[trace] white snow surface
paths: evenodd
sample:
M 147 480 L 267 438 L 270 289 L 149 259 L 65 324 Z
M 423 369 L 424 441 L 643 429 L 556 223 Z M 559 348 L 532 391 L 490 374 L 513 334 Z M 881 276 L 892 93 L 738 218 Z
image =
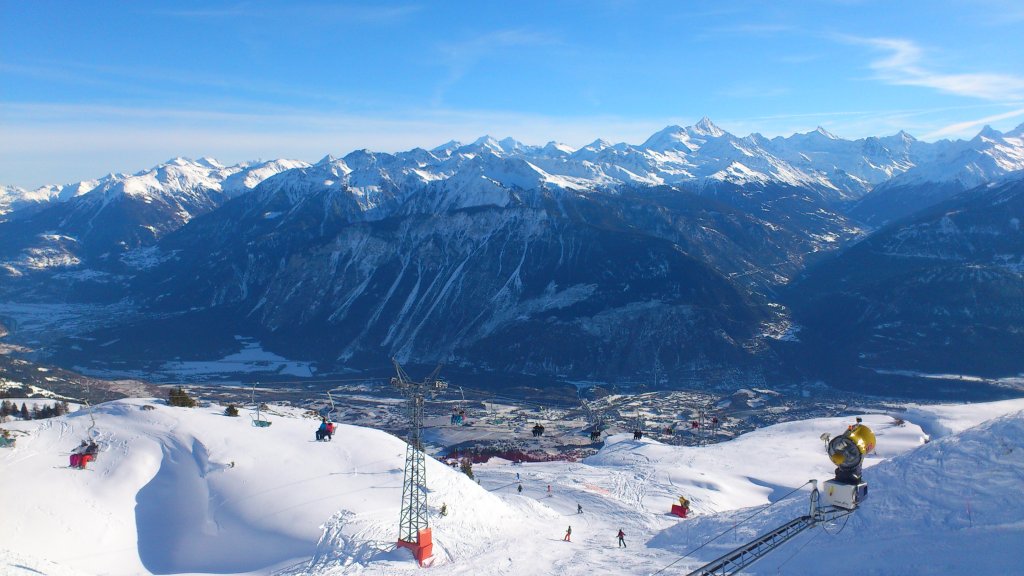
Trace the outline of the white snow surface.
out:
M 47 185 L 31 190 L 10 186 L 0 185 L 0 216 L 25 207 L 61 202 L 87 194 L 95 194 L 102 197 L 125 195 L 145 198 L 163 196 L 181 197 L 190 195 L 200 188 L 223 193 L 228 198 L 239 195 L 253 188 L 264 180 L 283 171 L 310 166 L 306 162 L 284 159 L 242 163 L 226 167 L 216 160 L 206 157 L 195 160 L 178 157 L 157 166 L 131 174 L 111 174 L 99 179 L 61 185 Z
M 314 442 L 315 419 L 294 408 L 270 407 L 271 427 L 254 428 L 245 409 L 239 418 L 223 416 L 223 407 L 173 408 L 155 400 L 131 399 L 96 405 L 94 429 L 88 411 L 43 421 L 3 423 L 17 438 L 17 447 L 0 449 L 0 574 L 96 575 L 147 574 L 410 574 L 419 571 L 407 550 L 392 550 L 397 533 L 406 444 L 378 430 L 342 425 L 332 442 Z M 853 417 L 789 421 L 706 447 L 677 447 L 620 435 L 610 436 L 601 452 L 583 461 L 515 465 L 499 460 L 473 466 L 479 485 L 458 471 L 428 457 L 427 469 L 434 547 L 431 574 L 652 574 L 671 564 L 664 574 L 684 574 L 749 539 L 806 512 L 808 488 L 778 500 L 810 479 L 827 480 L 833 472 L 818 435 L 843 431 Z M 869 499 L 843 524 L 808 530 L 748 569 L 746 574 L 1014 574 L 1024 566 L 1024 506 L 1018 497 L 1024 472 L 1024 399 L 989 404 L 894 407 L 891 414 L 861 414 L 878 438 L 877 450 L 867 458 L 864 476 L 870 485 Z M 86 436 L 101 442 L 100 457 L 85 471 L 67 468 L 68 453 Z M 694 515 L 686 520 L 665 514 L 680 494 L 691 499 Z M 627 549 L 616 548 L 615 533 L 625 531 Z M 719 539 L 692 555 L 683 555 L 724 532 Z M 571 524 L 572 543 L 561 539 Z M 519 474 L 525 491 L 515 491 Z M 437 514 L 444 502 L 450 514 Z

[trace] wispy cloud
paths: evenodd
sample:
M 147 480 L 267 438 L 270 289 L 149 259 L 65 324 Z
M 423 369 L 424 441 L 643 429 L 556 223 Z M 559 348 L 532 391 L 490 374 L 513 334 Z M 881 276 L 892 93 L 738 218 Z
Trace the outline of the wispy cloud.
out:
M 503 29 L 476 35 L 460 41 L 441 43 L 438 47 L 441 57 L 448 69 L 448 73 L 438 84 L 435 90 L 434 105 L 441 106 L 446 92 L 463 78 L 482 61 L 509 50 L 517 50 L 525 48 L 552 47 L 562 44 L 562 40 L 552 35 L 528 29 Z
M 978 128 L 991 123 L 1018 117 L 1024 117 L 1024 108 L 1021 108 L 1003 113 L 963 122 L 954 123 L 924 135 L 922 138 L 927 139 L 935 139 L 953 136 L 964 136 L 971 132 L 976 131 Z
M 916 43 L 908 39 L 894 38 L 875 38 L 851 36 L 841 36 L 839 40 L 868 46 L 883 54 L 870 62 L 869 66 L 875 73 L 877 79 L 890 84 L 925 87 L 952 94 L 994 101 L 1018 100 L 1024 97 L 1024 77 L 1018 75 L 989 73 L 944 73 L 932 69 L 924 63 L 924 50 Z

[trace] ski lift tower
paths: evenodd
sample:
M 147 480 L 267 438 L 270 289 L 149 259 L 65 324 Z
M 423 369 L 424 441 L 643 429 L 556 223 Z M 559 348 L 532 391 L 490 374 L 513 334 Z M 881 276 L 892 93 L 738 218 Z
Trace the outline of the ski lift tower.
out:
M 425 398 L 428 394 L 433 397 L 447 389 L 447 383 L 436 378 L 441 368 L 440 364 L 423 382 L 413 382 L 408 376 L 397 360 L 393 360 L 397 375 L 390 381 L 407 397 L 408 403 L 410 426 L 405 462 L 398 546 L 410 549 L 420 566 L 432 555 L 432 535 L 429 527 L 428 516 L 425 457 L 422 440 L 423 413 Z

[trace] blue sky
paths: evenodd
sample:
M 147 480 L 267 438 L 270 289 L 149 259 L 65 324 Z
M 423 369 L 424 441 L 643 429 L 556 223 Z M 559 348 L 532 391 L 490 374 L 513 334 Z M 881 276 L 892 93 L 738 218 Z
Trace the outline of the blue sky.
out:
M 787 135 L 821 126 L 844 138 L 891 134 L 903 129 L 925 140 L 973 136 L 986 122 L 1003 131 L 1024 123 L 1024 1 L 1006 0 L 699 2 L 614 1 L 420 2 L 65 2 L 0 0 L 0 183 L 32 187 L 142 169 L 176 156 L 213 156 L 224 162 L 285 157 L 314 161 L 328 153 L 341 155 L 358 148 L 386 151 L 435 146 L 452 139 L 468 141 L 485 134 L 541 145 L 552 139 L 578 147 L 598 138 L 636 143 L 668 124 L 690 125 L 706 115 L 733 134 Z

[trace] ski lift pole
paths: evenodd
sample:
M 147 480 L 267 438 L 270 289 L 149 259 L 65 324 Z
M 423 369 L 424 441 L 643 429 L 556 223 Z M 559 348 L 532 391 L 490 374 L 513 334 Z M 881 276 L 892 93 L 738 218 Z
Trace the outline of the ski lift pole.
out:
M 88 408 L 91 423 L 86 435 L 91 438 L 92 433 L 96 426 L 96 423 L 92 406 L 86 397 L 85 401 Z
M 88 409 L 91 423 L 86 433 L 87 438 L 91 439 L 93 430 L 95 429 L 96 425 L 94 414 L 93 407 L 88 398 L 91 392 L 91 387 L 87 385 L 86 388 L 86 395 L 84 399 L 83 399 Z
M 253 425 L 261 428 L 270 426 L 272 422 L 261 418 L 261 404 L 256 401 L 255 396 L 255 389 L 258 384 L 258 381 L 254 381 L 252 392 L 252 401 L 255 405 L 256 409 L 256 415 L 253 421 Z

